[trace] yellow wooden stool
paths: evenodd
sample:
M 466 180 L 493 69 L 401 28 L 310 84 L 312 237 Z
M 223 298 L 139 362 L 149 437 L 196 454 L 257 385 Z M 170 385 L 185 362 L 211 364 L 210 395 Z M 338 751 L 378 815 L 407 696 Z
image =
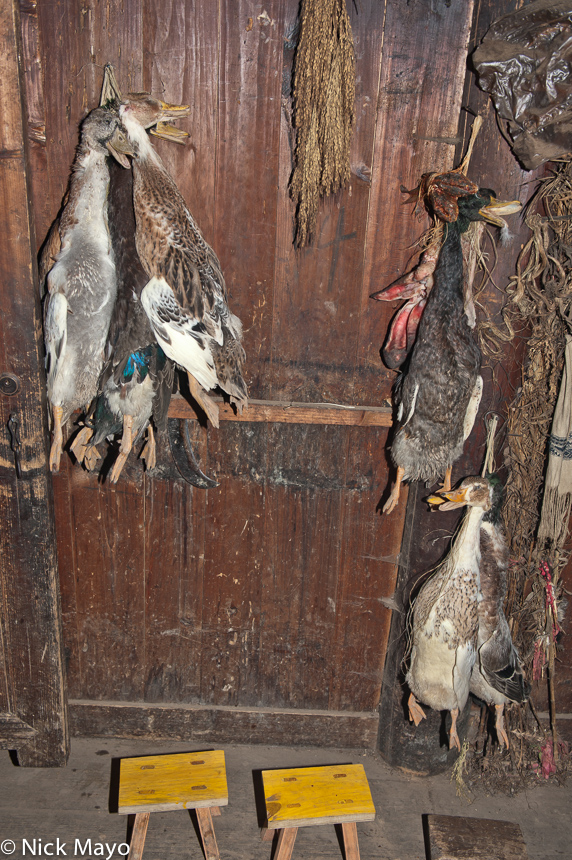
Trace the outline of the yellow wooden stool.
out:
M 326 824 L 342 824 L 346 860 L 360 860 L 356 822 L 374 820 L 375 811 L 368 782 L 362 765 L 345 765 L 271 770 L 262 771 L 267 819 L 267 825 L 262 831 L 262 840 L 272 840 L 275 829 L 280 831 L 274 860 L 290 860 L 298 827 Z
M 214 832 L 212 815 L 220 815 L 220 807 L 228 804 L 228 795 L 224 752 L 220 750 L 202 752 L 151 756 L 121 759 L 118 807 L 119 814 L 136 814 L 130 846 L 129 860 L 141 860 L 150 812 L 195 808 L 206 860 L 219 860 L 220 856 Z

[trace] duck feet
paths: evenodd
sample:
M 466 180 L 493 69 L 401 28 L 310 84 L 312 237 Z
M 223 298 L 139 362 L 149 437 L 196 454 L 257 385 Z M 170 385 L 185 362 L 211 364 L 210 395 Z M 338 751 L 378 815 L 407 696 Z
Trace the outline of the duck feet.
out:
M 509 741 L 507 733 L 504 726 L 504 704 L 495 705 L 495 714 L 496 712 L 495 727 L 499 743 L 502 749 L 506 746 L 507 751 L 509 748 Z
M 63 434 L 61 421 L 63 414 L 63 408 L 60 406 L 53 406 L 53 436 L 49 459 L 49 466 L 50 470 L 55 472 L 59 471 L 60 462 L 63 446 Z
M 202 388 L 194 377 L 187 371 L 189 386 L 191 394 L 204 411 L 215 428 L 219 429 L 219 409 L 218 405 Z
M 118 456 L 115 462 L 112 470 L 110 474 L 110 482 L 116 483 L 132 448 L 132 431 L 133 417 L 130 415 L 125 415 L 123 421 L 123 430 L 121 443 Z
M 452 721 L 451 727 L 449 735 L 449 749 L 456 747 L 459 753 L 461 750 L 461 746 L 459 738 L 457 732 L 456 724 L 459 713 L 459 709 L 455 708 L 450 711 L 451 715 Z
M 396 481 L 393 487 L 390 495 L 383 507 L 382 512 L 389 515 L 395 508 L 397 506 L 400 494 L 400 489 L 404 474 L 404 469 L 401 467 L 397 467 Z
M 86 449 L 83 461 L 84 465 L 88 471 L 93 471 L 96 469 L 98 461 L 101 459 L 101 455 L 95 445 L 89 445 Z
M 92 427 L 84 426 L 76 435 L 70 447 L 70 449 L 79 463 L 84 463 L 86 456 L 87 449 L 89 441 L 92 438 L 94 431 Z
M 447 467 L 444 478 L 443 485 L 439 488 L 438 493 L 450 492 L 452 488 L 452 465 Z
M 417 726 L 420 724 L 421 720 L 427 718 L 425 713 L 417 701 L 413 693 L 411 693 L 408 700 L 409 717 L 412 722 Z
M 147 471 L 154 469 L 156 465 L 156 443 L 153 428 L 151 424 L 149 424 L 147 430 L 147 440 L 141 453 L 141 457 L 145 462 L 145 466 Z

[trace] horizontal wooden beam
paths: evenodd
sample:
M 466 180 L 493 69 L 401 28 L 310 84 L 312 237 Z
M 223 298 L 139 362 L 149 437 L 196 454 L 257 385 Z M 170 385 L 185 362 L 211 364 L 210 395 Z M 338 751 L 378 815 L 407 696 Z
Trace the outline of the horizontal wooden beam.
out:
M 150 740 L 159 738 L 198 742 L 207 738 L 209 743 L 226 743 L 231 737 L 234 743 L 253 744 L 302 745 L 345 748 L 376 749 L 379 720 L 378 712 L 363 712 L 221 706 L 182 704 L 164 704 L 72 699 L 68 701 L 71 733 L 77 737 L 146 738 Z
M 214 398 L 219 406 L 221 420 L 244 422 L 256 422 L 302 424 L 330 424 L 334 425 L 390 427 L 392 423 L 392 409 L 384 407 L 364 406 L 351 406 L 329 403 L 306 403 L 282 401 L 250 400 L 241 414 L 235 411 L 233 406 L 218 398 Z M 176 394 L 172 399 L 169 410 L 169 418 L 197 419 L 200 415 L 185 398 Z

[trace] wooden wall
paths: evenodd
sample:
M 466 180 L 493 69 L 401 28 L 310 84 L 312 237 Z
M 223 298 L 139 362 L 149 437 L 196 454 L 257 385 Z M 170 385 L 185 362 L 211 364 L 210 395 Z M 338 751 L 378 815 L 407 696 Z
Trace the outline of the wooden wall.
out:
M 424 171 L 448 169 L 463 150 L 459 130 L 474 9 L 473 0 L 363 0 L 348 2 L 358 63 L 351 185 L 323 205 L 314 244 L 296 253 L 288 182 L 292 167 L 290 83 L 298 0 L 212 0 L 34 3 L 21 0 L 30 140 L 30 170 L 37 239 L 40 245 L 64 195 L 80 119 L 98 103 L 104 63 L 112 62 L 123 91 L 149 90 L 171 101 L 191 104 L 191 115 L 180 125 L 191 134 L 185 149 L 156 143 L 205 235 L 221 258 L 234 310 L 244 322 L 249 394 L 259 400 L 389 407 L 394 373 L 383 367 L 379 352 L 393 309 L 368 297 L 412 265 L 412 244 L 426 225 L 414 220 L 399 187 L 415 187 Z M 134 458 L 115 487 L 80 469 L 67 457 L 53 481 L 70 709 L 76 733 L 208 735 L 212 738 L 374 746 L 391 611 L 382 602 L 394 593 L 406 498 L 392 516 L 381 518 L 378 507 L 391 482 L 386 453 L 387 427 L 228 421 L 218 431 L 194 425 L 194 436 L 205 470 L 221 483 L 215 490 L 197 490 L 175 477 L 148 476 Z M 516 181 L 484 157 L 478 179 L 505 194 Z

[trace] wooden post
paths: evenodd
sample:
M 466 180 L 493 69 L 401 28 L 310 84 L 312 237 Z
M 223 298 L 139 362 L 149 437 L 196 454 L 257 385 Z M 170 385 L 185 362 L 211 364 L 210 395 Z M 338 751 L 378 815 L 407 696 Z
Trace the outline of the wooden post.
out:
M 20 764 L 30 766 L 54 766 L 66 764 L 68 744 L 62 657 L 61 622 L 51 480 L 47 470 L 47 419 L 40 302 L 37 281 L 34 232 L 28 180 L 28 153 L 26 107 L 22 81 L 19 5 L 17 0 L 4 0 L 0 5 L 0 103 L 2 107 L 0 126 L 0 257 L 3 272 L 0 281 L 0 518 L 0 592 L 5 598 L 0 604 L 0 617 L 6 651 L 4 665 L 0 670 L 0 746 L 17 749 Z M 10 737 L 10 724 L 15 717 L 29 728 L 28 738 Z

